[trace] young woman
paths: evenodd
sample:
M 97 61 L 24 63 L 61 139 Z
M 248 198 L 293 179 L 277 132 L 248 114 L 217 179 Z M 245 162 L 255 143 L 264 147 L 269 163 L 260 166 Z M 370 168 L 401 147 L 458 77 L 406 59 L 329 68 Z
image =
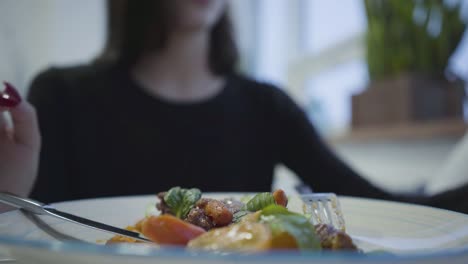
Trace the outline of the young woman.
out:
M 46 202 L 94 197 L 156 193 L 174 186 L 197 187 L 204 191 L 269 191 L 275 165 L 282 163 L 294 171 L 317 192 L 334 192 L 340 194 L 417 202 L 462 211 L 468 210 L 468 205 L 457 202 L 466 195 L 467 186 L 437 197 L 421 198 L 396 197 L 377 188 L 356 174 L 333 154 L 321 140 L 303 112 L 285 93 L 273 86 L 255 81 L 240 75 L 236 71 L 237 54 L 226 11 L 227 0 L 187 0 L 163 1 L 142 0 L 138 1 L 109 1 L 115 5 L 120 2 L 123 12 L 118 21 L 118 8 L 112 11 L 107 49 L 99 60 L 92 65 L 63 69 L 51 69 L 38 76 L 31 87 L 29 98 L 37 109 L 43 142 L 38 176 L 31 197 Z

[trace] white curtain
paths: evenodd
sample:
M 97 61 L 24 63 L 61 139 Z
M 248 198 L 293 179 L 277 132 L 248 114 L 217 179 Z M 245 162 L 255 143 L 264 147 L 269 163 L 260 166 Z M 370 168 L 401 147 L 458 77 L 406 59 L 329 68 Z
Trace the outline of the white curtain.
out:
M 42 0 L 38 1 L 24 0 L 0 0 L 0 79 L 12 82 L 24 94 L 32 78 L 40 71 L 52 65 L 69 65 L 83 63 L 94 57 L 103 45 L 105 25 L 105 0 Z

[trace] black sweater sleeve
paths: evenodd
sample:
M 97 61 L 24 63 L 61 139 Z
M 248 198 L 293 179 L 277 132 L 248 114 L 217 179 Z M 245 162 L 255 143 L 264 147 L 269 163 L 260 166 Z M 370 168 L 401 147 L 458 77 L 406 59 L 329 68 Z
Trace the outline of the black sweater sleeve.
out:
M 468 213 L 468 185 L 461 186 L 457 188 L 431 197 L 400 195 L 387 192 L 379 188 L 360 176 L 338 158 L 326 144 L 322 140 L 303 111 L 285 94 L 281 91 L 275 88 L 273 99 L 276 106 L 280 127 L 278 128 L 281 132 L 280 152 L 281 160 L 285 165 L 296 173 L 306 184 L 310 185 L 315 192 L 333 192 L 342 195 L 355 196 L 390 200 L 414 203 L 438 207 L 466 213 Z
M 42 140 L 42 144 L 38 176 L 32 192 L 30 196 L 35 199 L 47 203 L 65 200 L 70 196 L 70 191 L 69 172 L 67 164 L 68 152 L 67 142 L 69 133 L 69 119 L 65 83 L 57 70 L 49 70 L 35 77 L 29 90 L 28 99 L 35 107 L 37 111 Z
M 279 120 L 281 135 L 280 153 L 282 162 L 289 168 L 295 172 L 298 176 L 316 192 L 333 192 L 342 195 L 356 196 L 387 199 L 391 197 L 390 194 L 376 187 L 360 176 L 337 157 L 333 152 L 320 137 L 303 111 L 285 94 L 280 89 L 274 92 L 274 103 L 277 107 L 277 113 Z

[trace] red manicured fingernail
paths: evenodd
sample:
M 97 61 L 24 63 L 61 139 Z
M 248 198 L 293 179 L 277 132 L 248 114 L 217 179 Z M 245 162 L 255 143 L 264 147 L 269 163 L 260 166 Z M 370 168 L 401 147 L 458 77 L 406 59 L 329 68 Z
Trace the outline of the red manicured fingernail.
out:
M 10 83 L 6 82 L 4 82 L 5 87 L 4 91 L 0 93 L 0 106 L 4 107 L 8 107 L 11 108 L 17 106 L 22 100 L 20 95 L 17 91 Z

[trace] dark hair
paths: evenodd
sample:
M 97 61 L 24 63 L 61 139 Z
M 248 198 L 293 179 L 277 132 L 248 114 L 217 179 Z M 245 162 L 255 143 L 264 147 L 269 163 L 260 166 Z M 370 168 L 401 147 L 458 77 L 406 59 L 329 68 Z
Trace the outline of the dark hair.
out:
M 173 16 L 172 0 L 107 0 L 108 19 L 107 30 L 107 38 L 105 47 L 102 53 L 97 60 L 99 62 L 116 62 L 128 67 L 133 66 L 145 50 L 159 50 L 165 47 L 172 25 L 171 20 Z M 209 64 L 211 71 L 216 74 L 222 75 L 234 72 L 238 59 L 238 51 L 234 39 L 230 20 L 226 10 L 211 30 L 210 39 Z

